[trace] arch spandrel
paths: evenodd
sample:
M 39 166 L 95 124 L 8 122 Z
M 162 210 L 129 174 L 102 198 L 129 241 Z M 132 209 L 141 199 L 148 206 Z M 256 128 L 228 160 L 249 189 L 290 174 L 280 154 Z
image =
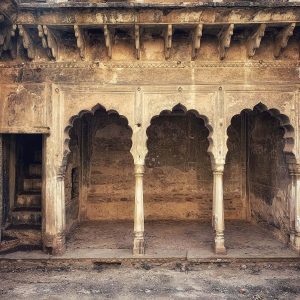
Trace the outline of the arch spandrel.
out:
M 252 111 L 253 109 L 257 109 L 261 111 L 267 111 L 274 117 L 279 120 L 281 125 L 285 130 L 285 135 L 284 137 L 286 144 L 284 152 L 291 154 L 296 158 L 298 163 L 300 160 L 300 152 L 298 148 L 299 141 L 298 122 L 296 112 L 296 95 L 294 91 L 275 91 L 227 91 L 225 94 L 225 103 L 226 129 L 230 126 L 233 117 L 240 114 L 243 111 Z
M 175 106 L 179 104 L 185 107 L 187 111 L 195 111 L 204 116 L 209 120 L 213 120 L 215 103 L 215 100 L 217 96 L 215 92 L 200 93 L 196 92 L 192 93 L 179 93 L 175 94 L 171 93 L 152 93 L 144 93 L 145 111 L 145 126 L 148 128 L 150 125 L 152 118 L 159 115 L 163 111 L 171 111 Z
M 62 176 L 64 175 L 70 150 L 69 146 L 70 138 L 69 132 L 73 127 L 75 120 L 78 119 L 87 114 L 93 115 L 97 110 L 101 108 L 106 110 L 108 114 L 113 113 L 117 113 L 121 118 L 125 118 L 128 122 L 128 126 L 134 131 L 134 112 L 135 94 L 127 91 L 123 92 L 111 92 L 113 93 L 106 92 L 88 93 L 68 93 L 64 92 L 62 96 L 63 98 L 64 107 L 63 138 L 63 150 L 62 161 L 59 172 Z
M 120 115 L 124 116 L 128 121 L 130 127 L 132 127 L 134 123 L 134 115 L 135 93 L 131 91 L 126 90 L 122 91 L 121 90 L 115 91 L 102 91 L 88 92 L 68 91 L 63 91 L 64 105 L 64 127 L 68 126 L 72 117 L 79 115 L 79 113 L 90 112 L 97 109 L 97 105 L 101 105 L 103 107 L 108 111 L 116 111 Z M 90 91 L 87 87 L 85 91 Z
M 276 90 L 274 91 L 227 91 L 224 98 L 225 104 L 226 128 L 230 125 L 232 118 L 236 115 L 240 114 L 241 111 L 246 110 L 253 110 L 254 107 L 260 103 L 268 109 L 273 109 L 278 110 L 280 114 L 284 115 L 288 117 L 289 121 L 293 128 L 297 128 L 296 107 L 296 98 L 294 92 L 281 92 Z
M 143 133 L 145 138 L 145 146 L 147 143 L 148 137 L 147 133 L 147 129 L 151 126 L 151 122 L 153 119 L 162 115 L 171 115 L 174 110 L 176 108 L 181 110 L 182 112 L 187 113 L 191 113 L 195 115 L 203 120 L 206 128 L 208 129 L 209 133 L 208 137 L 207 138 L 209 142 L 209 146 L 207 152 L 209 153 L 212 163 L 215 161 L 213 152 L 211 151 L 214 149 L 213 140 L 213 126 L 210 119 L 205 115 L 201 113 L 199 113 L 199 111 L 194 108 L 188 108 L 184 105 L 181 103 L 177 103 L 174 101 L 170 101 L 172 102 L 168 102 L 168 108 L 166 108 L 166 105 L 158 105 L 151 109 L 152 113 L 157 112 L 159 112 L 157 114 L 153 115 L 148 114 L 147 117 L 147 125 L 145 128 Z M 143 156 L 143 160 L 145 160 L 146 154 L 147 156 L 148 151 L 147 147 L 146 147 L 142 149 Z M 212 114 L 210 114 L 210 115 L 212 119 Z M 162 108 L 161 110 L 159 109 Z
M 297 135 L 293 126 L 290 121 L 289 117 L 287 115 L 283 114 L 277 109 L 272 108 L 270 109 L 262 103 L 260 103 L 256 105 L 251 109 L 243 109 L 240 113 L 244 111 L 249 113 L 258 112 L 265 112 L 274 118 L 279 121 L 280 127 L 284 130 L 284 134 L 283 138 L 285 142 L 285 145 L 283 151 L 286 156 L 286 161 L 291 169 L 299 160 L 296 149 L 297 143 L 296 138 L 297 140 Z M 227 140 L 229 135 L 226 135 Z M 232 117 L 238 116 L 237 114 Z M 231 124 L 227 128 L 232 125 Z

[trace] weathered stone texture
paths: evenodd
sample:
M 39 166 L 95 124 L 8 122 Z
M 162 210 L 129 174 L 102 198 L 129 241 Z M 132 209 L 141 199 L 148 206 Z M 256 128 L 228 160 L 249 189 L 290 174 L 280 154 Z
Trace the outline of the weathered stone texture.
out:
M 285 156 L 283 152 L 285 142 L 283 138 L 284 131 L 280 126 L 279 121 L 273 118 L 266 112 L 255 115 L 252 119 L 252 130 L 250 134 L 249 149 L 249 182 L 251 210 L 255 219 L 259 221 L 264 221 L 273 226 L 282 232 L 283 236 L 287 237 L 289 230 L 289 213 L 288 209 L 289 205 L 289 190 L 291 186 L 291 180 L 289 174 Z
M 297 189 L 300 157 L 299 126 L 299 37 L 300 7 L 297 3 L 253 2 L 230 3 L 226 1 L 216 4 L 211 1 L 180 3 L 156 1 L 111 3 L 97 2 L 48 2 L 38 5 L 31 2 L 20 4 L 17 18 L 1 15 L 4 6 L 0 4 L 0 125 L 0 133 L 13 135 L 23 133 L 44 134 L 43 179 L 43 229 L 44 247 L 63 252 L 65 235 L 79 220 L 134 220 L 134 254 L 144 254 L 144 220 L 214 220 L 216 252 L 224 254 L 224 219 L 242 219 L 263 221 L 276 228 L 284 235 L 290 234 L 292 243 L 300 246 L 300 204 Z M 294 179 L 292 186 L 288 172 Z

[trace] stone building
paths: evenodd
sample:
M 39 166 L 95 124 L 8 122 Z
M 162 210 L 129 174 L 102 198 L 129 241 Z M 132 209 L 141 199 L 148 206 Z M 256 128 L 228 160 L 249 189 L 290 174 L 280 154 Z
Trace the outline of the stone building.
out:
M 212 244 L 217 254 L 225 254 L 227 245 L 225 225 L 226 221 L 238 220 L 247 224 L 257 223 L 300 252 L 300 148 L 299 129 L 300 105 L 299 100 L 300 2 L 278 1 L 167 1 L 35 0 L 0 0 L 0 87 L 1 225 L 1 242 L 12 240 L 24 245 L 38 246 L 54 254 L 64 253 L 66 246 L 66 239 L 74 234 L 78 225 L 90 221 L 109 224 L 123 235 L 122 224 L 131 224 L 133 254 L 143 254 L 151 248 L 147 243 L 147 222 L 171 221 L 179 224 L 191 221 L 209 223 L 212 228 Z

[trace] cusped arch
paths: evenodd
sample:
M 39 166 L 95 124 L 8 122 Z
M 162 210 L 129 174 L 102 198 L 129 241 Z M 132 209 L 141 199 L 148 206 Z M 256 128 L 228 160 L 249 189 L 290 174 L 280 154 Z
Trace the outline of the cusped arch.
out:
M 63 153 L 62 164 L 61 162 L 60 173 L 63 175 L 65 175 L 66 170 L 69 156 L 71 152 L 70 145 L 70 139 L 71 141 L 70 133 L 73 128 L 76 121 L 80 119 L 84 116 L 89 114 L 93 116 L 94 116 L 97 111 L 102 110 L 103 110 L 109 115 L 115 114 L 120 118 L 126 121 L 128 127 L 129 127 L 132 133 L 132 129 L 129 124 L 128 119 L 124 116 L 120 114 L 116 110 L 112 109 L 108 109 L 108 111 L 103 105 L 97 104 L 96 104 L 89 110 L 81 110 L 77 115 L 73 115 L 69 120 L 68 125 L 65 127 L 64 132 Z
M 146 127 L 146 145 L 148 140 L 148 136 L 147 132 L 151 125 L 154 119 L 155 119 L 161 116 L 171 115 L 177 112 L 180 112 L 185 115 L 188 114 L 192 114 L 198 118 L 203 120 L 204 122 L 205 127 L 207 128 L 209 133 L 207 138 L 209 143 L 209 146 L 207 150 L 208 153 L 212 162 L 214 161 L 214 155 L 212 150 L 214 145 L 213 140 L 213 127 L 211 123 L 211 121 L 207 116 L 203 115 L 202 115 L 195 109 L 194 108 L 188 109 L 183 104 L 179 103 L 175 105 L 165 109 L 154 115 L 150 117 Z M 146 150 L 145 157 L 146 157 L 148 153 L 148 146 Z
M 283 151 L 285 155 L 286 161 L 289 165 L 296 164 L 295 141 L 295 132 L 294 128 L 291 124 L 289 117 L 286 115 L 281 113 L 279 109 L 273 108 L 269 108 L 264 103 L 260 102 L 251 109 L 247 108 L 242 110 L 239 114 L 232 116 L 230 124 L 227 129 L 227 144 L 228 142 L 228 132 L 229 128 L 232 124 L 233 118 L 238 117 L 243 111 L 250 114 L 255 113 L 261 113 L 265 112 L 275 119 L 279 122 L 279 126 L 284 130 L 283 140 L 284 138 L 284 147 Z

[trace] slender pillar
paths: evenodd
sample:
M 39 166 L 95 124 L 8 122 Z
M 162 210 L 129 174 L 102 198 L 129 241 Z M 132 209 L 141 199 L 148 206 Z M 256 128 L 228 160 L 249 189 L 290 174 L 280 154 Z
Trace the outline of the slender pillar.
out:
M 296 194 L 295 195 L 294 202 L 295 200 L 294 206 L 295 216 L 294 214 L 295 226 L 294 243 L 294 247 L 296 251 L 300 252 L 300 165 L 297 165 L 297 167 L 295 173 L 293 177 L 294 177 L 295 191 Z
M 293 248 L 293 246 L 295 242 L 295 210 L 296 192 L 297 184 L 296 175 L 294 171 L 292 170 L 291 169 L 290 174 L 292 182 L 291 187 L 289 202 L 289 209 L 290 227 L 290 244 Z
M 213 217 L 214 221 L 215 241 L 215 254 L 226 254 L 226 249 L 224 243 L 224 214 L 223 191 L 223 180 L 224 164 L 215 164 L 213 170 L 213 179 L 214 183 L 213 190 Z
M 3 207 L 4 203 L 3 190 L 4 183 L 3 176 L 3 140 L 3 136 L 4 135 L 0 134 L 0 243 L 2 239 L 2 235 L 3 213 Z
M 136 255 L 143 254 L 145 253 L 144 238 L 144 215 L 143 192 L 143 183 L 144 165 L 140 164 L 135 164 L 135 200 L 134 223 L 134 237 L 133 254 Z

